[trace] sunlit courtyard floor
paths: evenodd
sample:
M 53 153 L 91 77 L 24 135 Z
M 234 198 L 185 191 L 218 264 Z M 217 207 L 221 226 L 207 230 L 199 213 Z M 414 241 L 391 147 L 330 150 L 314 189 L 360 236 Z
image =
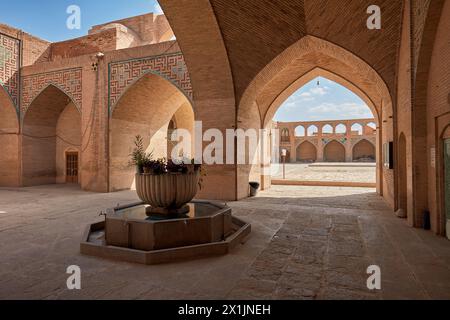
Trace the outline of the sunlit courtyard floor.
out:
M 286 180 L 309 181 L 338 182 L 376 183 L 376 163 L 316 163 L 312 164 L 292 163 L 287 163 L 285 172 L 286 172 Z M 272 165 L 273 176 L 272 174 L 273 179 L 283 179 L 283 174 L 282 165 Z
M 236 215 L 252 224 L 253 232 L 245 245 L 239 247 L 227 256 L 155 266 L 147 266 L 117 262 L 79 255 L 79 244 L 83 230 L 89 224 L 103 219 L 98 216 L 102 209 L 137 200 L 134 191 L 105 194 L 86 193 L 69 186 L 45 186 L 12 190 L 0 189 L 0 299 L 270 299 L 422 299 L 450 298 L 450 241 L 425 231 L 409 228 L 404 221 L 394 217 L 381 198 L 370 189 L 313 187 L 274 187 L 255 198 L 229 204 Z M 82 272 L 82 290 L 70 292 L 66 286 L 68 265 L 78 265 Z M 366 268 L 371 265 L 381 266 L 382 291 L 368 291 Z

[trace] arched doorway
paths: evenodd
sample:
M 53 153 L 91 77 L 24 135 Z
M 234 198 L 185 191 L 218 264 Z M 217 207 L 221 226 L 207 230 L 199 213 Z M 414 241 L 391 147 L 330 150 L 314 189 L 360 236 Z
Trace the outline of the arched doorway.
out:
M 23 185 L 28 186 L 59 183 L 65 183 L 69 180 L 72 182 L 80 182 L 78 178 L 79 170 L 75 167 L 75 162 L 72 157 L 68 162 L 67 153 L 68 149 L 79 155 L 81 151 L 81 117 L 80 112 L 71 98 L 59 88 L 53 85 L 49 85 L 36 97 L 30 105 L 24 117 L 23 124 L 23 142 L 22 161 Z M 79 166 L 81 158 L 77 157 L 76 165 Z M 73 176 L 68 179 L 68 172 Z M 69 164 L 71 167 L 69 172 L 67 167 Z
M 172 120 L 172 127 L 189 131 L 192 138 L 192 147 L 183 154 L 187 157 L 192 155 L 194 135 L 194 112 L 190 101 L 177 86 L 157 74 L 147 73 L 127 89 L 116 105 L 112 106 L 112 114 L 110 122 L 110 169 L 109 191 L 127 190 L 134 187 L 134 180 L 135 168 L 129 165 L 129 156 L 133 149 L 135 137 L 139 135 L 143 138 L 148 153 L 152 153 L 154 159 L 169 158 L 168 139 L 169 126 Z
M 364 61 L 347 50 L 337 45 L 313 36 L 306 36 L 286 49 L 262 69 L 246 89 L 239 104 L 238 124 L 251 110 L 262 115 L 262 128 L 268 128 L 277 111 L 283 103 L 299 89 L 318 77 L 322 77 L 340 84 L 361 98 L 371 111 L 379 129 L 377 133 L 376 149 L 377 159 L 382 159 L 381 155 L 383 142 L 392 141 L 393 137 L 393 121 L 382 121 L 392 115 L 392 99 L 388 88 L 384 80 L 377 71 Z M 389 205 L 394 206 L 394 175 L 392 171 L 387 169 L 377 165 L 376 170 L 377 192 L 384 196 Z M 262 177 L 262 181 L 268 181 L 262 188 L 270 188 L 270 177 Z M 270 155 L 264 155 L 264 159 L 271 158 Z M 238 179 L 242 177 L 238 175 Z
M 306 141 L 302 143 L 297 147 L 297 162 L 308 163 L 312 163 L 316 161 L 317 159 L 317 150 L 315 146 L 310 142 Z
M 14 187 L 19 186 L 20 182 L 19 173 L 19 167 L 20 163 L 19 158 L 19 124 L 16 109 L 9 95 L 0 83 L 0 145 L 2 149 L 0 153 L 0 187 Z
M 360 141 L 353 147 L 353 157 L 352 157 L 354 162 L 375 162 L 376 160 L 376 152 L 375 147 L 372 143 L 365 139 L 364 139 Z
M 408 201 L 407 196 L 408 192 L 407 187 L 408 189 L 407 172 L 407 146 L 405 134 L 401 133 L 399 138 L 398 145 L 398 177 L 399 181 L 398 182 L 399 186 L 398 195 L 398 203 L 400 212 L 399 216 L 404 217 L 408 217 Z
M 333 140 L 326 145 L 324 149 L 324 161 L 327 162 L 345 162 L 345 147 L 340 143 L 335 140 Z

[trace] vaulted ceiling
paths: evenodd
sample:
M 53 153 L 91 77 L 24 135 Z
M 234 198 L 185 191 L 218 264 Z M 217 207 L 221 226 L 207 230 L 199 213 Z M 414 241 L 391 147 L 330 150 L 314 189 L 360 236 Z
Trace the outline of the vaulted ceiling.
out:
M 228 58 L 237 100 L 239 100 L 250 83 L 263 68 L 282 52 L 306 35 L 312 35 L 343 47 L 364 60 L 376 70 L 386 82 L 392 93 L 395 87 L 395 74 L 397 59 L 397 53 L 400 41 L 403 0 L 235 0 L 198 0 L 194 1 L 178 0 L 160 0 L 184 53 L 185 38 L 204 37 L 202 33 L 191 34 L 196 28 L 192 26 L 206 19 L 195 15 L 206 10 L 199 10 L 201 5 L 210 6 L 216 22 L 210 24 L 210 29 L 219 29 Z M 382 30 L 368 30 L 366 23 L 368 18 L 367 9 L 371 5 L 380 5 L 382 17 Z M 184 19 L 177 18 L 180 14 Z M 188 65 L 191 58 L 187 57 Z M 202 27 L 208 30 L 208 25 Z M 209 42 L 204 38 L 203 43 Z

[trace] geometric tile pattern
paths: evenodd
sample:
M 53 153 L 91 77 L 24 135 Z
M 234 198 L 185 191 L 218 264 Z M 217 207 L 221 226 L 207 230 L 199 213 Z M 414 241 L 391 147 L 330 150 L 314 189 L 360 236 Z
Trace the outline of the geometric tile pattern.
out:
M 31 75 L 22 77 L 22 94 L 21 113 L 24 115 L 32 102 L 44 89 L 50 85 L 54 85 L 60 89 L 72 99 L 81 113 L 82 101 L 82 68 L 74 68 L 72 69 L 68 69 Z
M 149 72 L 155 73 L 170 81 L 185 93 L 184 94 L 192 100 L 193 92 L 189 73 L 182 53 L 176 53 L 139 59 L 123 61 L 111 63 L 109 67 L 109 98 L 110 114 L 112 114 L 114 108 L 119 99 L 126 91 L 130 85 L 139 79 L 145 74 Z
M 20 41 L 2 34 L 0 34 L 0 82 L 7 91 L 11 97 L 17 109 L 18 102 L 19 90 L 20 47 Z

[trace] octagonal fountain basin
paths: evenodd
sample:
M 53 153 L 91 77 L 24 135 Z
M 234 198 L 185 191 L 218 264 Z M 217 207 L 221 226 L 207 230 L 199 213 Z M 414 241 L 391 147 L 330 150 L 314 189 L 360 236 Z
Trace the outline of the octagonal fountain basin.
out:
M 164 215 L 154 215 L 148 216 L 149 206 L 143 203 L 136 203 L 107 210 L 104 221 L 90 225 L 85 231 L 80 248 L 82 254 L 131 262 L 147 264 L 155 264 L 227 254 L 231 249 L 244 242 L 251 231 L 250 225 L 232 215 L 231 208 L 223 204 L 209 201 L 194 201 L 188 204 L 189 210 L 187 214 L 174 215 L 170 216 Z

